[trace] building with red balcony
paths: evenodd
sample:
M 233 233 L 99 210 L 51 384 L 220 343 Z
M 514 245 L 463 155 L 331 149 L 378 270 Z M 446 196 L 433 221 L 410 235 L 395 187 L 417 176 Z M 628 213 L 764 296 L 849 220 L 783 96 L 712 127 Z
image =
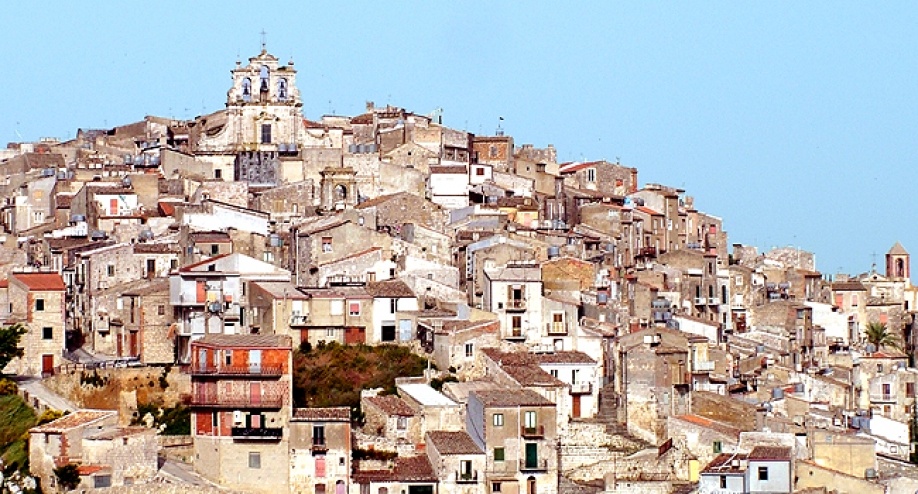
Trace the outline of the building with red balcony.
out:
M 289 484 L 289 439 L 288 426 L 292 412 L 292 341 L 288 335 L 243 335 L 209 334 L 191 343 L 191 363 L 188 370 L 192 381 L 191 409 L 196 471 L 217 483 L 252 492 L 287 492 Z

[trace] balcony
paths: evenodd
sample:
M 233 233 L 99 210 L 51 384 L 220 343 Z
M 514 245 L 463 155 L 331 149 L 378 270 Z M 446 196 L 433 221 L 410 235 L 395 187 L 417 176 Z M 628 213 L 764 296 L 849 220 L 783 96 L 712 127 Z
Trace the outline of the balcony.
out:
M 508 299 L 505 304 L 505 311 L 510 312 L 520 312 L 526 310 L 526 299 Z
M 571 394 L 590 394 L 592 391 L 592 382 L 578 382 L 571 384 L 571 391 L 570 389 Z
M 283 428 L 251 427 L 231 427 L 231 436 L 236 440 L 268 440 L 273 441 L 282 439 L 283 433 Z
M 566 323 L 562 322 L 552 322 L 546 323 L 547 331 L 548 335 L 567 335 L 568 331 Z
M 289 325 L 292 327 L 306 326 L 309 322 L 309 315 L 297 315 L 295 314 L 290 317 Z
M 707 299 L 707 304 L 710 305 L 721 305 L 721 300 L 716 297 L 712 297 Z
M 874 403 L 883 402 L 888 402 L 893 403 L 897 401 L 897 399 L 895 395 L 891 393 L 875 393 L 871 392 L 870 395 L 870 401 Z
M 713 361 L 694 361 L 694 368 L 695 372 L 709 372 L 714 371 L 715 365 Z
M 249 365 L 247 366 L 220 366 L 198 365 L 192 365 L 189 372 L 194 376 L 280 376 L 284 374 L 284 370 L 282 366 Z
M 313 442 L 311 446 L 311 450 L 313 454 L 320 453 L 325 453 L 328 451 L 328 447 L 326 443 L 322 439 L 322 441 Z
M 238 396 L 229 396 L 223 393 L 218 394 L 202 393 L 196 393 L 192 396 L 191 405 L 197 407 L 227 408 L 246 409 L 280 409 L 283 404 L 283 396 L 252 396 L 248 395 Z
M 657 257 L 657 251 L 656 247 L 642 247 L 638 252 L 637 257 Z
M 548 463 L 547 459 L 535 459 L 533 460 L 520 460 L 519 465 L 520 472 L 527 471 L 533 472 L 538 471 L 548 471 Z
M 526 338 L 525 332 L 523 332 L 522 328 L 512 328 L 510 332 L 505 335 L 505 339 L 510 340 L 525 340 Z
M 707 303 L 707 299 L 704 297 L 695 297 L 694 300 L 694 304 L 697 305 L 706 305 Z
M 544 426 L 542 425 L 532 427 L 521 427 L 520 432 L 521 437 L 526 438 L 544 438 Z
M 472 483 L 477 483 L 479 479 L 478 470 L 474 471 L 468 472 L 455 471 L 455 479 L 456 483 L 464 484 L 465 483 L 471 484 Z

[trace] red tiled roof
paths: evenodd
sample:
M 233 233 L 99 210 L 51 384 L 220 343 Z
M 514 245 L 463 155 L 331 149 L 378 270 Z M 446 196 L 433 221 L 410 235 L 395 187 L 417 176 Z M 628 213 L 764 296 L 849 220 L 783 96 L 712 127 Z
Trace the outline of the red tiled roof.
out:
M 80 476 L 87 476 L 100 471 L 106 468 L 106 467 L 99 465 L 79 465 L 78 468 L 78 472 Z
M 375 298 L 414 298 L 415 294 L 411 289 L 404 281 L 396 279 L 392 279 L 378 282 L 370 282 L 366 284 L 366 290 Z
M 295 409 L 292 418 L 295 421 L 299 420 L 306 421 L 340 421 L 349 422 L 351 417 L 349 407 L 324 407 L 322 408 L 299 408 Z
M 36 433 L 61 433 L 73 428 L 88 424 L 104 418 L 117 416 L 117 412 L 112 410 L 79 410 L 51 422 L 31 428 L 29 432 Z
M 427 434 L 428 440 L 437 450 L 442 455 L 479 454 L 484 453 L 465 431 L 429 431 Z
M 648 208 L 644 206 L 639 206 L 635 209 L 644 213 L 652 215 L 662 216 L 663 214 L 652 209 Z
M 371 403 L 379 408 L 384 412 L 390 415 L 401 416 L 415 416 L 415 412 L 404 400 L 397 396 L 393 395 L 387 395 L 383 396 L 367 397 L 367 402 Z
M 792 452 L 790 447 L 778 446 L 757 446 L 752 449 L 748 456 L 748 459 L 753 460 L 790 460 L 791 458 Z
M 371 482 L 437 482 L 438 479 L 426 455 L 422 455 L 411 457 L 396 457 L 394 469 L 386 470 L 359 471 L 354 472 L 353 477 L 356 482 L 363 484 Z
M 13 273 L 12 276 L 27 286 L 30 291 L 64 291 L 66 287 L 61 275 L 57 273 Z

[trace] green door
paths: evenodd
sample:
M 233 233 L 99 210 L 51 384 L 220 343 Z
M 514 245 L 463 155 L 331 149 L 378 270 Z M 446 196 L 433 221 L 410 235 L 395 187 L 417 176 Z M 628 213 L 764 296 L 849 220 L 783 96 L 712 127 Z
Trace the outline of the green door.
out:
M 526 468 L 537 468 L 538 464 L 537 443 L 526 443 L 525 448 L 525 464 Z

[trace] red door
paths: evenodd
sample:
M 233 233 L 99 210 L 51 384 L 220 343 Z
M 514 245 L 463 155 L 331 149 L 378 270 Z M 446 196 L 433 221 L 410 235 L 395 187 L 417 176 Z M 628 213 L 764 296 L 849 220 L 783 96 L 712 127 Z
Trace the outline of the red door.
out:
M 54 368 L 54 359 L 53 355 L 47 354 L 42 356 L 42 375 L 48 375 L 53 374 Z
M 572 417 L 577 418 L 581 417 L 581 395 L 572 395 Z
M 139 356 L 138 339 L 138 332 L 134 331 L 129 331 L 129 340 L 130 356 L 135 357 Z

